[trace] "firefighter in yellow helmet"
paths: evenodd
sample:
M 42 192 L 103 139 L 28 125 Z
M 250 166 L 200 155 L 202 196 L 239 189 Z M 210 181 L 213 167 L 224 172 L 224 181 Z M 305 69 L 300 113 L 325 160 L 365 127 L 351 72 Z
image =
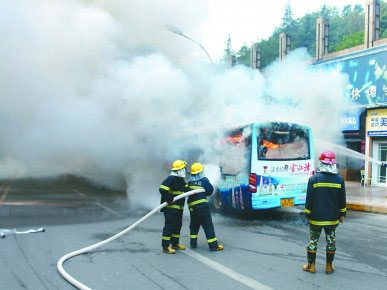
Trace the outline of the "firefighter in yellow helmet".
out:
M 191 167 L 191 175 L 188 184 L 188 190 L 203 189 L 206 191 L 204 192 L 188 196 L 188 205 L 190 212 L 191 221 L 190 222 L 190 244 L 191 248 L 197 248 L 197 239 L 200 226 L 202 226 L 206 236 L 209 247 L 211 251 L 220 251 L 224 249 L 223 245 L 219 244 L 217 239 L 215 233 L 207 197 L 211 195 L 214 189 L 208 179 L 204 174 L 204 166 L 200 163 L 194 163 Z
M 161 210 L 164 214 L 165 219 L 165 223 L 162 234 L 162 242 L 163 252 L 169 254 L 174 254 L 177 248 L 179 250 L 186 250 L 185 246 L 179 243 L 180 235 L 182 224 L 183 210 L 185 202 L 185 197 L 175 202 L 173 202 L 174 197 L 187 191 L 187 186 L 185 181 L 186 171 L 186 162 L 181 160 L 177 160 L 173 162 L 170 175 L 164 180 L 160 186 L 161 199 L 161 203 L 167 202 L 169 204 Z

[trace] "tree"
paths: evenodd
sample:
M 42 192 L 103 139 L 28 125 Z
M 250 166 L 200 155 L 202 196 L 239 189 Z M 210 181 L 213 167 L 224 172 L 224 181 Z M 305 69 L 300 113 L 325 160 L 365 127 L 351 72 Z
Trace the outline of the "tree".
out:
M 337 51 L 352 47 L 360 45 L 364 43 L 364 31 L 359 31 L 346 36 L 345 35 L 341 42 L 336 45 L 335 50 Z
M 322 5 L 319 12 L 321 16 L 327 19 L 340 16 L 339 15 L 339 13 L 336 7 L 331 7 L 326 5 Z
M 313 56 L 315 52 L 316 38 L 315 34 L 317 17 L 322 16 L 329 21 L 329 52 L 345 49 L 364 43 L 364 10 L 362 5 L 346 5 L 340 12 L 336 7 L 332 7 L 325 5 L 321 6 L 319 11 L 305 14 L 302 18 L 294 19 L 289 1 L 285 8 L 281 25 L 273 30 L 272 34 L 268 39 L 258 41 L 254 43 L 259 45 L 261 52 L 261 68 L 265 67 L 278 58 L 279 33 L 284 32 L 291 36 L 292 41 L 291 46 L 293 50 L 299 47 L 306 47 L 309 53 Z M 380 32 L 381 38 L 387 38 L 387 1 L 380 1 Z M 250 49 L 244 44 L 236 54 L 238 63 L 242 63 L 248 65 L 249 61 Z M 235 54 L 231 47 L 231 37 L 229 36 L 226 43 L 225 56 L 231 56 Z
M 319 16 L 317 12 L 309 13 L 305 15 L 301 18 L 297 20 L 297 29 L 291 33 L 292 39 L 292 47 L 295 48 L 301 47 L 305 47 L 311 55 L 315 56 L 315 44 L 316 30 L 315 25 L 316 27 L 316 21 Z
M 226 44 L 226 48 L 224 50 L 224 57 L 227 58 L 234 55 L 235 54 L 232 48 L 232 43 L 230 34 L 228 34 L 228 38 L 225 43 Z
M 362 5 L 358 4 L 355 5 L 353 10 L 358 13 L 361 14 L 359 13 L 364 13 L 364 10 Z
M 324 13 L 329 22 L 330 27 L 329 28 L 330 33 L 329 42 L 329 52 L 337 51 L 340 47 L 344 47 L 349 48 L 346 46 L 351 45 L 350 47 L 355 46 L 361 44 L 362 42 L 359 43 L 359 33 L 364 31 L 364 11 L 360 6 L 356 6 L 353 10 L 351 5 L 346 5 L 342 11 L 340 15 L 336 8 L 329 8 L 325 6 L 322 8 L 321 13 Z M 353 36 L 346 40 L 344 45 L 342 42 L 344 37 L 353 34 Z
M 382 38 L 386 38 L 387 36 L 387 2 L 383 1 L 380 1 L 380 13 L 381 11 L 380 20 L 380 37 Z
M 258 44 L 260 48 L 261 54 L 261 68 L 265 67 L 278 58 L 279 54 L 279 31 L 277 30 L 266 40 L 261 40 Z
M 344 16 L 345 16 L 351 13 L 352 11 L 352 6 L 350 5 L 346 5 L 343 7 L 342 14 Z
M 296 26 L 296 22 L 293 18 L 293 15 L 291 7 L 289 1 L 288 1 L 285 8 L 284 14 L 282 18 L 282 23 L 280 27 L 281 32 L 290 33 L 295 30 Z
M 236 59 L 238 64 L 247 65 L 245 66 L 250 66 L 250 49 L 245 43 L 236 54 Z

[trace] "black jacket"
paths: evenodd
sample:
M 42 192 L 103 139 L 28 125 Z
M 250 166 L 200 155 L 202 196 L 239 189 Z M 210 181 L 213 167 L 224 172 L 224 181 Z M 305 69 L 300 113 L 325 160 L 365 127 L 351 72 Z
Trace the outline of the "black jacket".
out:
M 346 215 L 346 196 L 344 180 L 341 175 L 323 172 L 319 172 L 309 178 L 306 197 L 305 212 L 310 224 L 316 226 L 336 226 L 339 222 L 339 217 Z
M 174 176 L 170 175 L 164 180 L 160 186 L 159 190 L 161 194 L 161 203 L 167 202 L 170 203 L 177 195 L 182 194 L 187 191 L 187 186 L 185 181 L 183 177 Z M 185 198 L 182 198 L 172 204 L 165 207 L 160 211 L 179 212 L 183 212 L 185 202 Z
M 207 177 L 204 177 L 199 180 L 195 181 L 189 181 L 188 184 L 188 189 L 191 190 L 199 189 L 203 189 L 206 191 L 204 192 L 203 192 L 191 195 L 188 198 L 188 205 L 191 210 L 191 208 L 202 207 L 208 207 L 208 203 L 207 196 L 210 196 L 213 192 L 214 189 Z

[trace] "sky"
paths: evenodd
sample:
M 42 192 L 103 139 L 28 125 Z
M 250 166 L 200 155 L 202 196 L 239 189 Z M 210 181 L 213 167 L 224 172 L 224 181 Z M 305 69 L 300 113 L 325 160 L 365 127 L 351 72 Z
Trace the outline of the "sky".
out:
M 257 0 L 240 0 L 236 1 L 226 0 L 208 0 L 208 20 L 202 27 L 201 41 L 203 45 L 209 53 L 215 59 L 221 58 L 228 35 L 230 34 L 232 42 L 232 46 L 234 50 L 238 50 L 245 42 L 248 46 L 259 39 L 267 39 L 271 34 L 275 27 L 279 26 L 288 0 L 273 0 L 269 1 Z M 318 10 L 322 5 L 335 6 L 340 8 L 349 4 L 353 5 L 358 4 L 364 6 L 365 0 L 289 0 L 291 8 L 294 14 L 294 18 L 302 17 L 304 14 Z

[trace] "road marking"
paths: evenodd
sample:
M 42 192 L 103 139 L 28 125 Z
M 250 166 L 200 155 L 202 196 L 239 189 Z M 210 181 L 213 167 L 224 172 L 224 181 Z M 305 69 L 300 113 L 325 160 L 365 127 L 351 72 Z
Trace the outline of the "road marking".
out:
M 253 289 L 264 290 L 271 290 L 273 289 L 257 281 L 237 272 L 221 264 L 203 256 L 191 250 L 187 249 L 185 250 L 180 252 L 184 253 L 200 262 L 201 262 L 219 272 L 245 285 Z
M 104 205 L 99 202 L 95 201 L 93 201 L 94 204 L 105 210 L 118 217 L 122 218 L 123 216 L 112 209 Z M 79 191 L 75 189 L 74 188 L 74 192 L 75 192 L 79 195 L 83 197 L 88 197 L 88 196 Z

